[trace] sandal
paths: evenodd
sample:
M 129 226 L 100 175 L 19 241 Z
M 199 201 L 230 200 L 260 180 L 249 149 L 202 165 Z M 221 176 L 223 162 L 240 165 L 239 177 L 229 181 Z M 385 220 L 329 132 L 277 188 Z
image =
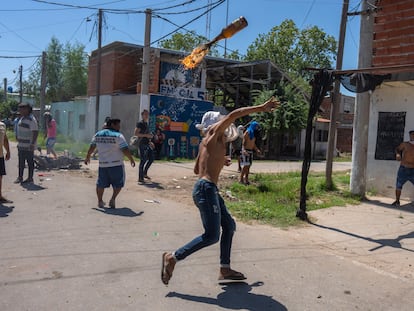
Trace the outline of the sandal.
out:
M 231 269 L 230 268 L 226 274 L 223 274 L 222 270 L 220 272 L 218 280 L 244 280 L 247 278 L 242 273 Z
M 175 260 L 172 258 L 168 258 L 166 257 L 170 254 L 166 252 L 164 252 L 162 256 L 162 260 L 161 279 L 163 283 L 163 284 L 168 285 L 169 281 L 171 278 L 172 277 L 175 264 Z

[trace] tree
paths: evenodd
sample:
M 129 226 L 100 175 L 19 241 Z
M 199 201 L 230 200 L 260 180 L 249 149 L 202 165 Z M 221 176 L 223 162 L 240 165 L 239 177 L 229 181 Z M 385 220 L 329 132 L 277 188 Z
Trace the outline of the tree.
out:
M 267 59 L 272 61 L 276 64 L 293 79 L 296 83 L 300 83 L 303 88 L 310 89 L 308 85 L 304 80 L 310 80 L 310 74 L 304 70 L 308 67 L 327 68 L 331 68 L 337 51 L 337 44 L 334 37 L 326 34 L 325 32 L 316 26 L 310 27 L 300 31 L 292 20 L 287 19 L 278 26 L 273 27 L 267 34 L 259 34 L 258 38 L 248 48 L 245 60 L 250 61 L 254 60 Z
M 206 43 L 210 40 L 202 36 L 197 35 L 194 31 L 190 32 L 182 33 L 178 32 L 173 34 L 170 39 L 161 40 L 159 43 L 159 47 L 169 49 L 175 50 L 179 51 L 190 52 L 196 47 L 201 44 Z M 212 47 L 209 52 L 209 55 L 217 57 L 220 56 L 216 48 Z
M 86 95 L 87 91 L 87 87 L 88 61 L 84 45 L 76 43 L 72 45 L 68 42 L 64 47 L 57 38 L 53 37 L 47 48 L 46 67 L 46 102 L 66 101 L 72 99 L 76 96 Z M 42 64 L 40 58 L 30 72 L 28 78 L 23 83 L 23 88 L 25 93 L 35 96 L 36 103 L 39 103 L 40 86 L 41 76 L 41 72 Z
M 67 43 L 64 50 L 64 55 L 62 75 L 63 89 L 62 100 L 68 100 L 72 99 L 76 96 L 85 95 L 87 92 L 87 59 L 85 56 L 84 46 L 80 44 L 71 45 Z
M 56 37 L 52 37 L 51 41 L 47 49 L 46 71 L 47 73 L 47 85 L 46 98 L 47 102 L 54 102 L 58 101 L 62 98 L 63 88 L 63 46 Z

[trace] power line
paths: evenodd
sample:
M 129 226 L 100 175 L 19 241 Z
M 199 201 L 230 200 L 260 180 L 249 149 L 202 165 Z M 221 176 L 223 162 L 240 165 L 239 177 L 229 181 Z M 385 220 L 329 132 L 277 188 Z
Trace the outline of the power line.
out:
M 181 26 L 178 26 L 177 29 L 174 30 L 158 39 L 150 43 L 153 44 L 162 40 L 177 32 L 181 29 L 183 29 L 188 25 L 197 20 L 205 15 L 210 11 L 214 9 L 223 3 L 224 3 L 225 0 L 219 0 L 217 3 L 209 8 L 203 13 L 190 20 L 190 21 Z M 168 20 L 161 16 L 157 14 L 154 15 L 154 16 L 167 21 L 169 22 Z
M 39 55 L 35 55 L 33 56 L 0 56 L 0 58 L 11 59 L 16 59 L 31 58 L 36 58 L 41 56 Z

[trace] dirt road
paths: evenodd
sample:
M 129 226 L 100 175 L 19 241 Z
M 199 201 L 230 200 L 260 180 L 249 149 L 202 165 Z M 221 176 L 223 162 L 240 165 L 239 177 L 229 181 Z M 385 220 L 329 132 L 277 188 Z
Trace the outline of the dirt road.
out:
M 76 172 L 66 171 L 36 172 L 34 185 L 24 187 L 12 184 L 17 170 L 15 156 L 7 165 L 8 174 L 4 181 L 4 192 L 15 203 L 0 206 L 0 310 L 247 310 L 413 310 L 414 218 L 413 209 L 408 203 L 398 210 L 388 208 L 389 199 L 377 198 L 358 206 L 333 208 L 312 212 L 317 224 L 283 230 L 266 226 L 239 223 L 234 241 L 232 261 L 234 267 L 249 276 L 246 282 L 230 285 L 217 284 L 218 262 L 218 244 L 203 250 L 178 263 L 169 287 L 165 287 L 160 280 L 161 252 L 177 248 L 202 231 L 199 216 L 190 199 L 191 188 L 195 178 L 192 173 L 192 163 L 155 163 L 151 171 L 152 183 L 145 186 L 137 185 L 137 169 L 127 168 L 127 185 L 121 193 L 115 210 L 97 208 L 95 193 L 96 161 L 88 168 Z M 231 168 L 223 171 L 223 178 L 229 178 L 237 172 Z M 268 164 L 282 169 L 299 164 Z M 252 171 L 269 168 L 260 168 L 257 161 Z

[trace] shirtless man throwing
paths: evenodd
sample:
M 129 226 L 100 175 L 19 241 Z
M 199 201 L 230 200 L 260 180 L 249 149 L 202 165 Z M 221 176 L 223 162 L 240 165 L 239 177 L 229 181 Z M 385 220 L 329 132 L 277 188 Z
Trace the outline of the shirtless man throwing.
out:
M 409 180 L 414 185 L 414 130 L 409 132 L 410 142 L 402 142 L 396 149 L 396 160 L 401 161 L 399 169 L 397 174 L 396 189 L 395 191 L 396 199 L 392 204 L 394 206 L 400 206 L 400 198 L 403 185 Z
M 195 163 L 194 172 L 200 177 L 193 188 L 193 199 L 199 210 L 204 229 L 204 233 L 172 253 L 168 252 L 163 253 L 162 258 L 162 263 L 161 280 L 166 286 L 171 279 L 176 262 L 180 261 L 195 252 L 205 247 L 212 245 L 220 240 L 220 263 L 219 280 L 242 280 L 246 277 L 241 273 L 231 269 L 230 262 L 230 257 L 233 235 L 236 228 L 235 222 L 226 207 L 224 201 L 220 195 L 217 186 L 219 175 L 224 165 L 231 165 L 231 159 L 225 156 L 227 142 L 225 133 L 227 128 L 237 119 L 252 113 L 259 112 L 269 112 L 276 108 L 280 103 L 273 98 L 261 105 L 236 109 L 216 123 L 207 128 L 205 135 L 199 146 L 199 152 Z M 220 237 L 220 226 L 222 229 L 221 240 Z

